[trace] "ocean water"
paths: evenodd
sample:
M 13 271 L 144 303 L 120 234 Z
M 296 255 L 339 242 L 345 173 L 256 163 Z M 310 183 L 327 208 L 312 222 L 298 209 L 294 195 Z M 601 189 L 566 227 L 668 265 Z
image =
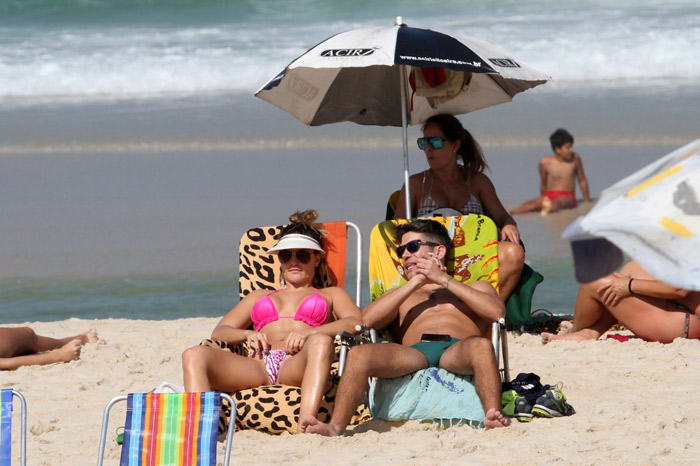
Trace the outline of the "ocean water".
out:
M 281 223 L 292 210 L 316 207 L 324 220 L 347 219 L 359 224 L 367 236 L 372 225 L 382 219 L 387 193 L 401 186 L 401 129 L 340 124 L 310 129 L 278 109 L 253 97 L 255 91 L 294 58 L 330 35 L 355 27 L 390 26 L 399 14 L 407 25 L 478 37 L 502 47 L 553 78 L 551 82 L 518 96 L 510 103 L 459 117 L 484 146 L 500 197 L 508 207 L 537 195 L 536 161 L 549 150 L 547 136 L 560 125 L 572 130 L 584 159 L 593 194 L 666 152 L 697 138 L 700 115 L 700 5 L 691 1 L 548 1 L 387 1 L 383 2 L 158 0 L 0 0 L 0 322 L 116 317 L 168 319 L 194 315 L 220 316 L 237 301 L 237 240 L 248 226 Z M 568 250 L 558 234 L 583 209 L 548 220 L 527 216 L 519 220 L 528 244 L 528 260 L 547 278 L 536 294 L 535 306 L 571 314 L 576 291 Z M 424 169 L 422 153 L 412 148 L 411 171 Z M 418 137 L 418 128 L 410 128 L 409 138 Z

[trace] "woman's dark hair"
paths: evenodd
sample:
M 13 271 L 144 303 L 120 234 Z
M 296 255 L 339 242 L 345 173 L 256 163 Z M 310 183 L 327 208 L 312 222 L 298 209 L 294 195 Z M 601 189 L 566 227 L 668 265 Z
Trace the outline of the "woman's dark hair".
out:
M 466 184 L 475 175 L 479 173 L 483 173 L 488 166 L 484 158 L 482 150 L 480 146 L 470 133 L 466 130 L 458 119 L 452 115 L 444 114 L 440 114 L 429 117 L 425 122 L 422 127 L 423 132 L 428 125 L 437 125 L 445 136 L 450 141 L 461 141 L 460 147 L 456 154 L 461 158 L 464 169 L 463 174 L 463 180 Z
M 550 137 L 550 142 L 553 150 L 568 143 L 574 144 L 574 139 L 572 135 L 566 130 L 562 128 L 555 130 Z
M 452 245 L 452 240 L 443 224 L 433 220 L 419 219 L 397 226 L 396 231 L 397 239 L 401 240 L 404 235 L 409 232 L 423 233 L 432 240 L 446 247 L 449 252 Z

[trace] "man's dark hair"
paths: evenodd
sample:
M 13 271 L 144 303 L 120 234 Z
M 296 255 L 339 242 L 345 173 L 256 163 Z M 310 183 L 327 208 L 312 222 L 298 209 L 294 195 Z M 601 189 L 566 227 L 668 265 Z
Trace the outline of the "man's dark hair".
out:
M 422 233 L 429 237 L 429 239 L 446 247 L 449 252 L 452 244 L 452 241 L 445 227 L 439 222 L 431 220 L 419 219 L 397 226 L 396 231 L 398 240 L 401 241 L 404 234 L 411 232 Z
M 567 130 L 560 128 L 555 131 L 550 137 L 550 142 L 553 150 L 564 145 L 564 144 L 569 143 L 574 144 L 574 138 Z

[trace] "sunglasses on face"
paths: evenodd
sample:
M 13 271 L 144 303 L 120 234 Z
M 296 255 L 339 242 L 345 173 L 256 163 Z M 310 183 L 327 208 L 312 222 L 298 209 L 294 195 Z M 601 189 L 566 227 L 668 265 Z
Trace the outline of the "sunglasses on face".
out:
M 439 149 L 443 147 L 445 141 L 449 140 L 441 137 L 434 136 L 429 138 L 423 137 L 417 139 L 417 144 L 420 150 L 425 150 L 429 144 L 435 149 Z
M 316 254 L 316 252 L 311 252 L 307 250 L 301 250 L 294 252 L 290 250 L 283 250 L 278 253 L 279 260 L 283 264 L 289 262 L 295 256 L 296 260 L 302 264 L 308 264 L 312 256 Z
M 402 257 L 404 252 L 406 249 L 409 253 L 414 254 L 418 251 L 421 245 L 435 246 L 439 246 L 441 244 L 433 242 L 421 240 L 413 240 L 403 245 L 399 246 L 396 250 L 398 257 Z

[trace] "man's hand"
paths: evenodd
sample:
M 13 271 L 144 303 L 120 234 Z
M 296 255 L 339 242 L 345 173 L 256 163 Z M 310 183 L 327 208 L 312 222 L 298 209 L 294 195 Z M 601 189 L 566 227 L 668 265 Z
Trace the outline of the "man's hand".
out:
M 415 264 L 415 268 L 416 274 L 413 279 L 420 280 L 424 283 L 434 283 L 444 285 L 450 277 L 446 272 L 446 268 L 441 263 L 439 259 L 434 254 L 430 253 L 427 257 L 416 257 Z

